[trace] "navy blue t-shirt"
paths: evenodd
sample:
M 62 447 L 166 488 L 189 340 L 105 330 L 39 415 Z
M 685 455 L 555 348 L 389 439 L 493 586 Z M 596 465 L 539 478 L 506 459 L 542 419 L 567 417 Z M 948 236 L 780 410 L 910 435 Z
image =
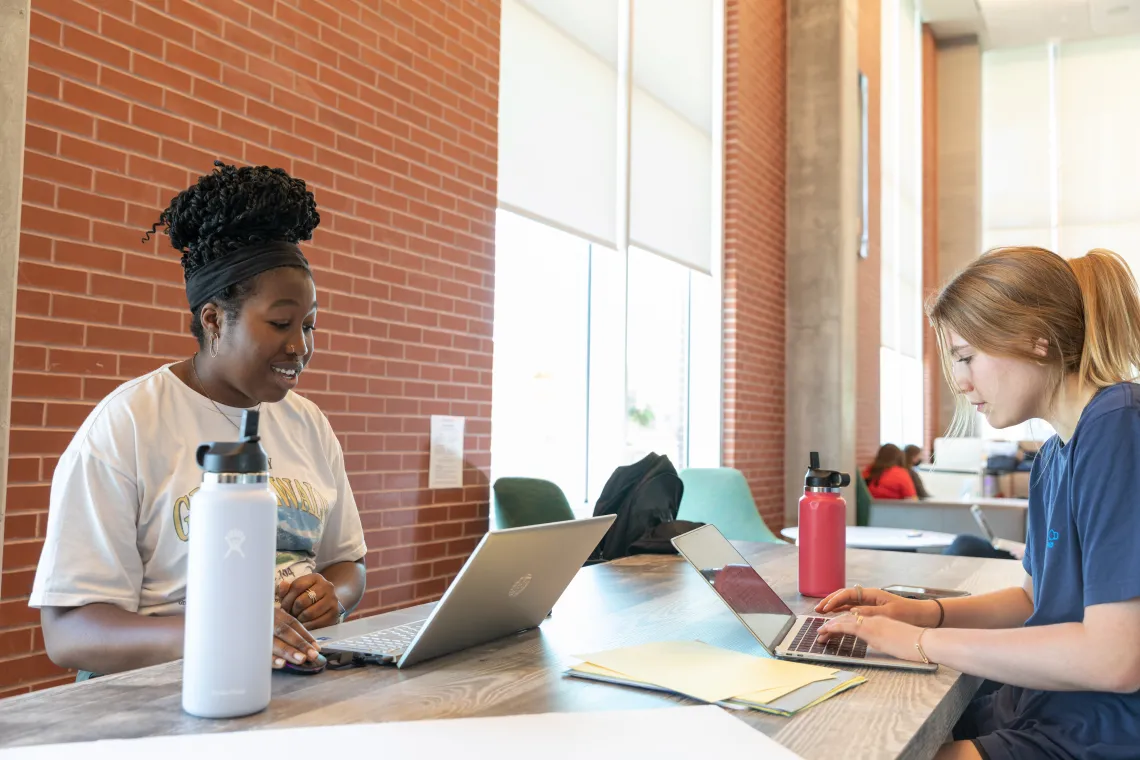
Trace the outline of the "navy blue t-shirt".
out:
M 1033 580 L 1035 610 L 1025 625 L 1033 626 L 1082 621 L 1087 606 L 1126 601 L 1140 597 L 1140 493 L 1135 474 L 1140 470 L 1140 384 L 1122 383 L 1101 390 L 1086 407 L 1069 442 L 1063 446 L 1056 435 L 1042 446 L 1031 473 L 1027 544 L 1022 565 Z M 1078 758 L 1140 757 L 1140 692 L 1126 695 L 1097 692 L 1054 692 L 1006 687 L 994 703 L 999 723 L 1011 729 L 1040 732 Z M 1140 636 L 1119 641 L 1120 647 L 1140 647 Z

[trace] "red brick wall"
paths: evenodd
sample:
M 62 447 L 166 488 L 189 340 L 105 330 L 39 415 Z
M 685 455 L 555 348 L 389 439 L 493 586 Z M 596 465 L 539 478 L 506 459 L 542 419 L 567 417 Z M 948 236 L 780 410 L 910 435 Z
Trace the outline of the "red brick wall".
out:
M 785 316 L 786 38 L 785 0 L 726 0 L 726 18 L 724 297 L 725 320 L 724 465 L 742 470 L 748 481 L 760 512 L 771 528 L 778 530 L 784 524 Z
M 193 351 L 177 253 L 139 238 L 172 196 L 211 168 L 212 159 L 283 167 L 311 184 L 323 221 L 306 252 L 315 268 L 322 302 L 318 350 L 302 389 L 325 410 L 340 438 L 369 543 L 368 588 L 360 610 L 373 612 L 437 598 L 487 527 L 490 433 L 494 227 L 497 154 L 498 2 L 395 0 L 381 4 L 351 0 L 32 0 L 27 142 L 12 407 L 11 453 L 0 608 L 0 697 L 70 680 L 46 658 L 36 612 L 26 602 L 44 535 L 50 478 L 58 457 L 93 404 L 119 383 Z M 427 440 L 431 413 L 467 416 L 465 488 L 427 491 Z
M 869 189 L 868 206 L 869 228 L 868 257 L 857 263 L 857 346 L 856 390 L 856 458 L 860 468 L 866 467 L 874 459 L 880 444 L 880 364 L 879 353 L 881 342 L 881 181 L 880 134 L 881 0 L 861 0 L 859 8 L 859 33 L 858 52 L 859 68 L 868 79 L 868 137 Z
M 923 301 L 940 286 L 938 278 L 938 178 L 937 155 L 938 136 L 937 81 L 937 54 L 934 36 L 929 27 L 923 26 L 923 228 Z M 924 414 L 924 445 L 928 457 L 933 449 L 933 439 L 943 434 L 950 420 L 940 420 L 939 388 L 944 381 L 933 330 L 928 321 L 923 316 Z

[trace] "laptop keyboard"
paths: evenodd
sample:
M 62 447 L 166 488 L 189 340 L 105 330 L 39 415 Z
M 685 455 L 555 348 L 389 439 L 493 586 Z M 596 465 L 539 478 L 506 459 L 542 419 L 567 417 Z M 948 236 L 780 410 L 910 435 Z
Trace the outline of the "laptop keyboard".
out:
M 849 634 L 829 639 L 825 645 L 817 642 L 818 629 L 829 618 L 817 617 L 808 617 L 789 647 L 789 651 L 817 654 L 824 654 L 862 659 L 866 657 L 867 651 L 867 646 L 866 642 Z
M 423 625 L 425 620 L 415 622 L 351 637 L 326 644 L 330 650 L 354 652 L 377 655 L 381 654 L 394 657 L 402 654 L 411 643 Z

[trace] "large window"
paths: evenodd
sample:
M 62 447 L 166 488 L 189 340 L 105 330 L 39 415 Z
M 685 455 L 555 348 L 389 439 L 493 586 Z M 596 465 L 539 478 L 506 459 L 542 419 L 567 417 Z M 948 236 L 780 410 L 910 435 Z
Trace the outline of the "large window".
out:
M 922 82 L 921 27 L 914 0 L 884 0 L 882 8 L 881 215 L 882 223 L 881 260 L 880 440 L 898 445 L 921 444 L 924 434 L 922 343 L 922 165 L 921 146 Z
M 686 433 L 688 410 L 689 288 L 691 270 L 637 248 L 629 248 L 627 383 L 626 459 L 635 460 L 651 452 L 668 455 L 673 462 L 683 462 L 687 448 Z
M 492 478 L 507 476 L 539 477 L 557 483 L 577 512 L 589 512 L 614 468 L 637 460 L 651 452 L 667 455 L 676 467 L 719 465 L 719 363 L 715 357 L 719 334 L 719 303 L 712 277 L 640 249 L 629 248 L 628 260 L 615 251 L 510 212 L 500 211 L 497 218 L 492 431 Z
M 492 421 L 492 453 L 515 474 L 546 479 L 558 483 L 571 501 L 584 499 L 586 491 L 586 468 L 582 460 L 587 434 L 590 245 L 580 239 L 507 213 L 498 214 L 494 336 Z
M 724 22 L 723 0 L 504 0 L 502 5 L 498 212 L 492 441 L 492 478 L 518 474 L 556 481 L 577 511 L 588 512 L 614 468 L 654 452 L 667 455 L 677 468 L 720 464 L 721 402 L 721 245 Z

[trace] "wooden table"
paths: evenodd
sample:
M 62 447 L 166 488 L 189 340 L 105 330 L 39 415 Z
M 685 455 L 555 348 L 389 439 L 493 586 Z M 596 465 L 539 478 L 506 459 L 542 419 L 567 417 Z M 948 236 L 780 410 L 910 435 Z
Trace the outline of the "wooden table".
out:
M 0 747 L 101 739 L 302 726 L 569 711 L 620 710 L 689 703 L 685 699 L 637 689 L 566 678 L 562 674 L 574 654 L 659 640 L 700 640 L 759 655 L 760 648 L 699 577 L 680 557 L 643 555 L 583 569 L 541 628 L 402 670 L 375 666 L 306 676 L 278 673 L 273 675 L 273 700 L 267 711 L 243 719 L 210 721 L 190 717 L 180 710 L 180 663 L 176 662 L 6 699 L 0 702 Z M 789 719 L 753 712 L 731 713 L 807 758 L 929 758 L 943 741 L 981 681 L 942 667 L 935 675 L 866 669 L 867 683 Z M 848 581 L 869 587 L 900 583 L 967 589 L 977 594 L 1021 582 L 1019 563 L 997 560 L 852 550 L 848 552 Z M 808 612 L 815 602 L 796 594 L 797 553 L 793 547 L 770 544 L 736 544 L 796 612 Z M 387 613 L 392 625 L 423 617 L 422 608 Z M 358 631 L 365 623 L 353 621 L 340 626 L 342 632 Z
M 919 549 L 944 548 L 952 543 L 956 536 L 942 532 L 866 526 L 846 526 L 846 544 L 849 548 L 911 551 Z M 781 530 L 781 535 L 794 542 L 798 540 L 799 527 L 788 527 Z

